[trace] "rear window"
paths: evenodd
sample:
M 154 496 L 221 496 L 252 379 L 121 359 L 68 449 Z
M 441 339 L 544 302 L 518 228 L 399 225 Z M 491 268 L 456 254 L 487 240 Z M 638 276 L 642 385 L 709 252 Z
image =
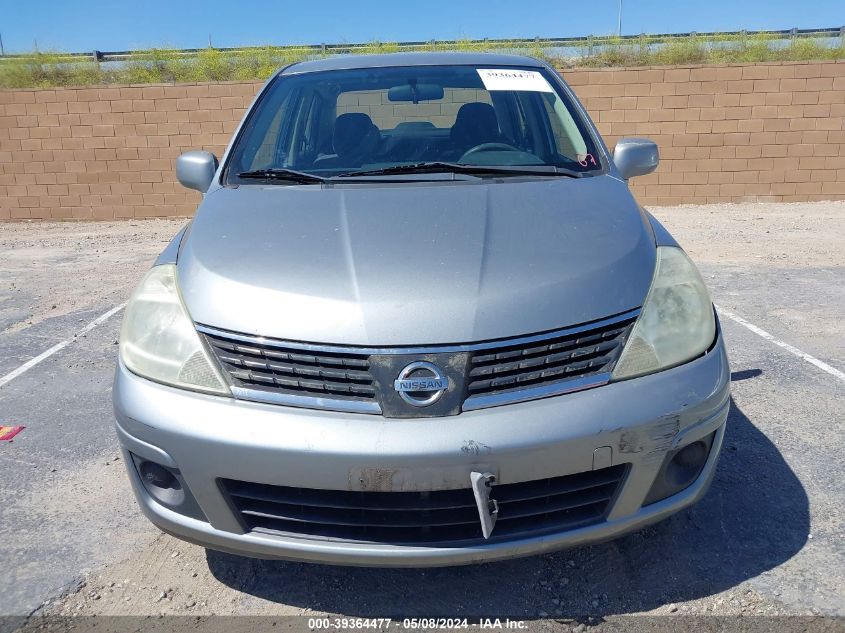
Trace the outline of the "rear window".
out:
M 586 124 L 572 102 L 543 68 L 486 68 L 466 66 L 423 66 L 326 71 L 279 77 L 269 86 L 251 114 L 232 151 L 227 171 L 230 181 L 238 181 L 236 173 L 273 168 L 290 169 L 326 176 L 354 171 L 434 161 L 486 166 L 552 166 L 587 172 L 602 169 L 597 150 Z

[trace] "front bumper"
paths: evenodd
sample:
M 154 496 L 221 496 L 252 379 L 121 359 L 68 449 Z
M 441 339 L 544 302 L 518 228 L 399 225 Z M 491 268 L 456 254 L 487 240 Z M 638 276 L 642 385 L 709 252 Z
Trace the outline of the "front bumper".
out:
M 715 470 L 729 407 L 730 372 L 721 334 L 711 352 L 687 364 L 656 374 L 566 395 L 439 418 L 407 419 L 300 409 L 238 401 L 165 387 L 135 376 L 120 364 L 115 377 L 114 400 L 118 431 L 135 494 L 145 515 L 165 532 L 213 549 L 251 556 L 339 564 L 407 567 L 464 564 L 529 555 L 613 538 L 659 520 L 697 501 L 706 491 Z M 245 530 L 217 482 L 223 479 L 316 489 L 406 491 L 468 488 L 471 471 L 493 472 L 501 485 L 584 472 L 610 464 L 630 464 L 627 476 L 604 521 L 585 527 L 536 537 L 449 547 L 404 546 L 273 535 Z M 703 470 L 694 482 L 679 493 L 647 506 L 642 505 L 669 451 L 716 433 Z M 177 513 L 159 503 L 145 490 L 129 453 L 178 470 L 207 521 Z M 601 449 L 602 465 L 594 462 L 595 449 Z

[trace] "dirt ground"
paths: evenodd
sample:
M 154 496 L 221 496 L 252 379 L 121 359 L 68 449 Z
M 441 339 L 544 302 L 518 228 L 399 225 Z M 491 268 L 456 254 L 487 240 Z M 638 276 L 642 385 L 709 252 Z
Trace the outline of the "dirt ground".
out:
M 109 412 L 110 379 L 119 319 L 114 318 L 56 357 L 0 390 L 0 425 L 25 417 L 32 426 L 12 444 L 0 445 L 0 467 L 10 486 L 0 493 L 0 569 L 0 595 L 9 597 L 6 609 L 14 615 L 289 615 L 338 614 L 364 616 L 506 614 L 527 619 L 594 613 L 608 621 L 620 615 L 845 615 L 845 533 L 841 506 L 845 493 L 841 451 L 845 428 L 845 384 L 726 318 L 722 319 L 734 371 L 734 407 L 716 480 L 703 502 L 658 525 L 610 543 L 493 565 L 435 570 L 369 570 L 244 559 L 190 545 L 158 532 L 138 511 L 119 460 Z M 843 371 L 845 364 L 845 202 L 715 205 L 651 209 L 698 263 L 718 305 Z M 1 375 L 129 296 L 133 286 L 185 220 L 153 220 L 121 223 L 0 223 L 0 329 Z M 67 429 L 75 419 L 96 429 L 96 438 L 75 438 Z M 59 521 L 61 531 L 44 526 Z
M 120 222 L 66 222 L 62 223 L 24 222 L 5 223 L 0 226 L 0 282 L 4 290 L 0 298 L 0 329 L 20 330 L 50 318 L 67 314 L 99 303 L 116 304 L 125 301 L 131 288 L 186 220 L 180 219 Z
M 822 202 L 818 203 L 766 203 L 663 207 L 653 207 L 649 209 L 662 222 L 698 264 L 712 264 L 755 265 L 763 263 L 781 267 L 799 266 L 806 267 L 845 265 L 845 214 L 842 202 Z

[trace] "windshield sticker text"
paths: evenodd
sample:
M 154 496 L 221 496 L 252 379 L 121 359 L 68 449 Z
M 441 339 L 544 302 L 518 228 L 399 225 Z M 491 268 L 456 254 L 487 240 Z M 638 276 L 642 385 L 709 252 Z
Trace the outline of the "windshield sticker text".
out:
M 476 69 L 487 91 L 523 91 L 546 92 L 554 92 L 552 87 L 540 72 L 535 71 L 512 69 Z

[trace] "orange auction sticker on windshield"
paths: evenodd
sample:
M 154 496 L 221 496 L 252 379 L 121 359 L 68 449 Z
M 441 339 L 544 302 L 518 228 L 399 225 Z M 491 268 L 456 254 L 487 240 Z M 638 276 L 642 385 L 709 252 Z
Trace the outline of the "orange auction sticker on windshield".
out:
M 552 87 L 540 72 L 527 70 L 513 69 L 476 69 L 487 91 L 518 91 L 555 92 Z
M 21 432 L 25 427 L 23 426 L 0 426 L 0 441 L 7 441 L 11 440 L 14 436 Z

